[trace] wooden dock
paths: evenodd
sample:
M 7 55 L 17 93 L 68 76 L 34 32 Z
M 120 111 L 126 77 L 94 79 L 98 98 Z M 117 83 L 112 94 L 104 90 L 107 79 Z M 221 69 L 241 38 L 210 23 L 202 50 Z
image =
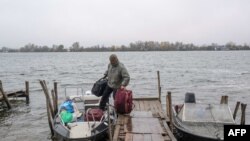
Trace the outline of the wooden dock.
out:
M 21 90 L 9 92 L 4 91 L 1 79 L 0 82 L 0 101 L 4 101 L 6 104 L 8 108 L 9 109 L 13 108 L 12 107 L 8 99 L 8 98 L 13 97 L 11 98 L 24 97 L 26 98 L 26 104 L 29 104 L 29 82 L 27 81 L 25 82 L 25 86 L 26 90 L 24 91 L 25 90 Z
M 128 115 L 118 115 L 118 119 L 116 124 L 114 128 L 113 141 L 176 141 L 176 139 L 170 129 L 167 123 L 169 120 L 165 113 L 162 109 L 162 106 L 158 98 L 134 98 L 132 102 L 136 105 L 135 106 L 132 112 Z

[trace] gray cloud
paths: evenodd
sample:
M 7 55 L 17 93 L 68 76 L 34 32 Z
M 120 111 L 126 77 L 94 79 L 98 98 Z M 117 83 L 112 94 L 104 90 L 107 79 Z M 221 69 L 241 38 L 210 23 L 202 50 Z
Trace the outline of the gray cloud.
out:
M 110 45 L 114 44 L 119 45 L 123 44 L 127 45 L 130 42 L 141 40 L 168 41 L 172 42 L 181 41 L 186 43 L 205 44 L 215 43 L 224 44 L 227 42 L 232 41 L 239 44 L 250 43 L 250 1 L 246 0 L 232 0 L 168 0 L 78 0 L 0 0 L 0 47 L 5 46 L 14 48 L 18 48 L 28 43 L 34 43 L 40 45 L 64 44 L 68 48 L 74 41 L 79 41 L 81 45 L 87 46 L 99 44 Z

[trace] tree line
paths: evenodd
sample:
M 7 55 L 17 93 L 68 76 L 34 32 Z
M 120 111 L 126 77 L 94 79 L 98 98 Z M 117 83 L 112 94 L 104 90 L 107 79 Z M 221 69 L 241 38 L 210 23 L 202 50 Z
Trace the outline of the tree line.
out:
M 167 42 L 145 41 L 138 41 L 136 42 L 131 43 L 127 46 L 123 45 L 117 46 L 118 45 L 106 46 L 102 46 L 98 45 L 86 47 L 82 46 L 81 47 L 79 42 L 74 42 L 71 46 L 67 48 L 66 49 L 64 45 L 52 45 L 51 47 L 45 46 L 41 46 L 33 44 L 26 44 L 25 46 L 18 49 L 13 49 L 5 47 L 0 48 L 0 52 L 93 52 L 114 51 L 199 51 L 206 50 L 210 51 L 227 50 L 250 50 L 250 46 L 247 44 L 242 45 L 238 45 L 232 42 L 229 42 L 224 45 L 219 45 L 215 43 L 213 43 L 209 45 L 204 45 L 200 46 L 189 43 L 176 42 L 174 43 Z

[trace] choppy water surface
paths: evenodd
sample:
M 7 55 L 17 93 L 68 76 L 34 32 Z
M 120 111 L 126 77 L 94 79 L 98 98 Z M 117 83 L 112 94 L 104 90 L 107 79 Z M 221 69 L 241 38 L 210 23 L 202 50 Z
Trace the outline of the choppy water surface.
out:
M 135 96 L 157 96 L 157 75 L 156 71 L 160 70 L 163 105 L 165 102 L 165 95 L 167 91 L 171 91 L 173 96 L 173 103 L 179 103 L 183 102 L 185 92 L 195 92 L 197 102 L 206 102 L 219 103 L 222 95 L 229 95 L 229 105 L 233 111 L 237 100 L 247 104 L 247 123 L 250 124 L 250 110 L 249 106 L 250 96 L 250 51 L 205 52 L 122 52 L 116 53 L 121 61 L 125 64 L 131 76 L 131 81 L 128 88 L 133 90 Z M 108 58 L 111 52 L 103 53 L 0 53 L 0 79 L 2 80 L 5 91 L 16 90 L 25 88 L 24 81 L 30 81 L 30 104 L 26 106 L 24 101 L 12 102 L 14 107 L 11 111 L 5 112 L 1 112 L 0 121 L 0 134 L 1 140 L 6 141 L 22 140 L 23 141 L 40 141 L 49 140 L 50 134 L 47 119 L 45 101 L 45 97 L 38 82 L 40 79 L 48 81 L 48 86 L 52 87 L 55 80 L 59 83 L 59 98 L 61 101 L 64 97 L 64 88 L 68 86 L 80 86 L 87 90 L 91 89 L 92 85 L 98 78 L 102 77 L 104 72 L 107 68 Z

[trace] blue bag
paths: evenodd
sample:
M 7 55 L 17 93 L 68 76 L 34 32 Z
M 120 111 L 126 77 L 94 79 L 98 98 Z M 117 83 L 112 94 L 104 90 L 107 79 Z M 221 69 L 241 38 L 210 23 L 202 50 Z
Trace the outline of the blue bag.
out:
M 60 106 L 64 108 L 69 112 L 72 113 L 74 113 L 74 109 L 72 103 L 72 101 L 70 100 L 66 101 Z

